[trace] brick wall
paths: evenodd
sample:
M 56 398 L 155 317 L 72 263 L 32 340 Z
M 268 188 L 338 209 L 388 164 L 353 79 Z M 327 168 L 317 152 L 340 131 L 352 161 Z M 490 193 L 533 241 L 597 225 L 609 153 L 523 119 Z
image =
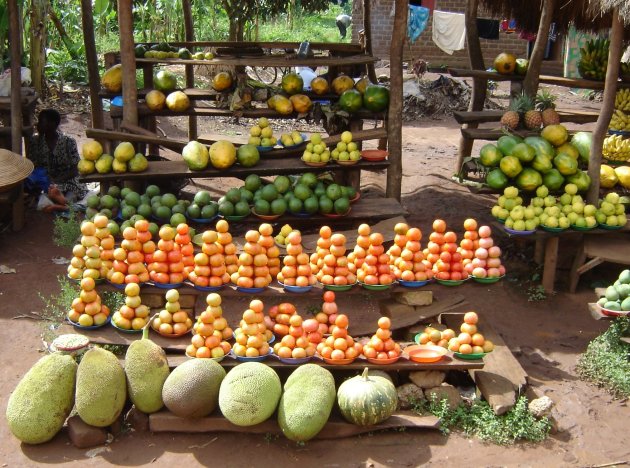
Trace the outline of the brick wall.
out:
M 432 66 L 439 66 L 443 64 L 450 66 L 468 67 L 469 63 L 466 48 L 449 55 L 444 52 L 435 45 L 432 40 L 432 15 L 428 23 L 427 27 L 413 45 L 407 40 L 404 49 L 404 60 L 421 59 L 428 61 Z M 393 12 L 394 0 L 375 0 L 372 5 L 372 32 L 373 52 L 376 57 L 387 60 L 389 55 L 394 17 Z M 490 67 L 496 55 L 503 51 L 513 53 L 519 57 L 526 57 L 527 42 L 518 38 L 518 34 L 510 34 L 500 33 L 500 40 L 492 40 L 480 39 L 486 67 Z M 442 11 L 465 13 L 466 0 L 435 0 L 435 8 Z M 352 30 L 353 42 L 358 41 L 358 31 L 362 28 L 363 20 L 362 7 L 362 0 L 354 0 L 353 22 L 354 26 Z M 479 10 L 479 17 L 485 17 L 483 11 Z

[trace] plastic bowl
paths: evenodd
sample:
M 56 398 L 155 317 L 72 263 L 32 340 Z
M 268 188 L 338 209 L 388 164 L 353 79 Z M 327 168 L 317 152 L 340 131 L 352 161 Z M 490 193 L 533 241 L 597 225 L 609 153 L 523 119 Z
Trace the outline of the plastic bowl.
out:
M 522 230 L 524 231 L 515 230 L 505 227 L 504 226 L 504 230 L 508 233 L 512 235 L 522 236 L 531 235 L 535 233 L 537 231 L 533 230 Z
M 458 280 L 450 280 L 436 279 L 437 283 L 442 285 L 451 287 L 460 285 L 467 281 L 466 279 Z
M 357 164 L 360 160 L 360 159 L 358 160 L 343 160 L 345 161 L 338 160 L 334 160 L 334 162 L 340 165 L 345 166 L 351 166 Z
M 217 214 L 211 218 L 191 218 L 187 216 L 186 217 L 188 220 L 194 222 L 198 224 L 209 224 L 221 216 Z
M 78 323 L 72 321 L 68 318 L 65 319 L 73 326 L 79 329 L 86 330 L 95 330 L 101 328 L 105 326 L 111 322 L 111 315 L 109 315 L 103 324 L 99 325 L 89 326 L 83 326 Z
M 390 289 L 391 287 L 394 283 L 386 285 L 377 284 L 375 285 L 371 285 L 359 282 L 360 285 L 365 289 L 375 291 L 381 291 Z
M 161 336 L 167 338 L 174 339 L 190 334 L 193 329 L 192 326 L 191 328 L 186 331 L 186 332 L 178 334 L 165 334 L 160 332 L 160 331 L 153 329 L 153 330 Z
M 387 158 L 389 152 L 385 150 L 374 149 L 370 149 L 361 151 L 361 157 L 368 161 L 381 161 Z
M 268 221 L 277 219 L 281 216 L 280 214 L 276 215 L 263 215 L 257 214 L 253 209 L 252 211 L 251 211 L 253 215 L 263 220 L 268 220 Z
M 278 140 L 276 140 L 276 142 L 274 145 L 274 146 L 257 146 L 258 151 L 262 153 L 271 151 L 271 149 L 272 151 L 277 143 L 278 145 Z
M 322 357 L 325 363 L 332 365 L 346 365 L 351 364 L 355 360 L 354 358 L 338 359 L 334 359 L 326 358 Z
M 267 288 L 265 287 L 257 287 L 249 288 L 237 286 L 236 289 L 237 291 L 247 293 L 258 293 L 262 292 Z
M 190 286 L 197 290 L 205 292 L 215 292 L 221 290 L 225 286 L 220 286 L 214 287 L 216 286 L 210 286 L 206 287 L 204 286 L 200 286 L 190 283 Z
M 312 356 L 306 356 L 308 357 L 300 358 L 282 358 L 278 357 L 279 361 L 283 363 L 288 364 L 297 365 L 306 363 L 312 360 Z
M 175 289 L 180 287 L 184 284 L 183 282 L 177 283 L 165 283 L 151 282 L 152 285 L 158 288 L 165 289 Z
M 600 310 L 603 314 L 607 316 L 614 317 L 625 316 L 630 314 L 630 311 L 617 311 L 609 309 L 606 309 L 600 306 Z
M 301 135 L 303 141 L 300 143 L 292 145 L 284 145 L 284 143 L 279 139 L 277 140 L 278 144 L 287 149 L 292 148 L 298 147 L 307 143 L 308 143 L 308 136 L 304 133 L 299 134 Z
M 421 281 L 409 281 L 397 280 L 398 284 L 404 287 L 411 288 L 419 288 L 428 284 L 432 281 L 431 280 Z
M 473 276 L 471 274 L 471 278 L 475 281 L 479 283 L 486 284 L 492 284 L 497 282 L 502 279 L 505 275 L 498 277 L 490 277 L 492 278 L 487 277 L 485 278 Z
M 574 225 L 570 225 L 571 229 L 578 231 L 589 231 L 594 229 L 598 226 L 597 225 L 592 227 L 581 227 Z
M 439 346 L 426 344 L 424 345 L 413 345 L 405 348 L 403 352 L 407 354 L 410 360 L 420 363 L 430 363 L 439 361 L 446 355 L 447 349 Z
M 313 287 L 312 285 L 301 287 L 303 286 L 299 286 L 287 285 L 278 281 L 278 282 L 286 291 L 294 293 L 305 293 L 310 291 Z
M 543 230 L 548 232 L 557 233 L 565 231 L 567 228 L 554 227 L 550 227 L 542 224 L 540 226 Z
M 454 356 L 460 359 L 467 360 L 479 360 L 483 358 L 487 353 L 471 353 L 465 354 L 457 352 L 453 352 Z
M 613 226 L 605 224 L 599 224 L 598 227 L 605 230 L 618 230 L 623 228 L 623 226 Z
M 241 356 L 237 356 L 230 351 L 230 353 L 235 360 L 242 362 L 261 362 L 268 358 L 273 352 L 271 348 L 270 348 L 268 353 L 266 355 L 253 357 Z
M 239 215 L 225 216 L 225 219 L 228 221 L 240 221 L 246 218 L 246 217 L 250 215 L 248 214 L 244 215 Z
M 352 208 L 351 205 L 348 210 L 348 211 L 343 214 L 330 213 L 324 214 L 322 215 L 329 218 L 341 218 L 346 216 L 351 212 Z
M 387 365 L 392 364 L 398 361 L 400 357 L 400 355 L 393 358 L 382 359 L 370 358 L 366 358 L 369 363 L 380 365 Z
M 358 190 L 353 198 L 349 199 L 350 204 L 355 203 L 361 198 L 361 194 Z
M 301 159 L 302 161 L 305 165 L 313 167 L 322 167 L 328 164 L 328 162 L 323 162 L 321 161 L 317 162 L 309 161 L 305 161 L 302 157 Z
M 131 329 L 124 329 L 117 326 L 116 325 L 112 320 L 111 323 L 112 327 L 123 333 L 129 334 L 133 334 L 142 333 L 143 330 L 141 329 L 137 330 Z
M 356 283 L 349 285 L 325 285 L 321 283 L 318 284 L 322 284 L 323 288 L 326 290 L 328 290 L 336 292 L 342 292 L 350 290 Z

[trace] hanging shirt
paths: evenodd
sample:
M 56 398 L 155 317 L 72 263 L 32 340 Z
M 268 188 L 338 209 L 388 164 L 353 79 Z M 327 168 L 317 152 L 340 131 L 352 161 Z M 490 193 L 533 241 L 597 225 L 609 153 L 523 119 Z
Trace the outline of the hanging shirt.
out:
M 429 15 L 430 11 L 428 8 L 420 6 L 409 5 L 408 30 L 408 36 L 412 43 L 414 43 L 425 29 L 428 23 Z
M 499 38 L 500 21 L 498 20 L 482 18 L 477 18 L 476 20 L 479 38 L 487 39 L 492 40 L 498 40 Z
M 446 53 L 452 55 L 454 51 L 460 50 L 464 49 L 466 37 L 465 16 L 464 14 L 445 12 L 435 10 L 433 14 L 433 31 L 432 38 L 435 44 Z

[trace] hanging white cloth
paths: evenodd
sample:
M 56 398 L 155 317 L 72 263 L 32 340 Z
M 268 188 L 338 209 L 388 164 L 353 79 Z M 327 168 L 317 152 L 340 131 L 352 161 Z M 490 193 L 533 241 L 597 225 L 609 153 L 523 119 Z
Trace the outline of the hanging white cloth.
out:
M 439 11 L 433 10 L 433 19 L 432 38 L 434 43 L 441 49 L 448 54 L 452 55 L 454 51 L 460 50 L 464 49 L 466 37 L 465 16 L 464 14 Z

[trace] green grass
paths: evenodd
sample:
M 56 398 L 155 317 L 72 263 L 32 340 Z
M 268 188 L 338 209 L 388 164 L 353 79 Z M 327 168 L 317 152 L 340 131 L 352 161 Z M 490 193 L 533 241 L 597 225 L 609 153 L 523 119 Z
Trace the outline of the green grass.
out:
M 630 325 L 629 317 L 618 317 L 611 325 L 608 330 L 594 340 L 589 344 L 585 353 L 580 357 L 577 367 L 578 373 L 582 379 L 592 382 L 604 388 L 617 397 L 630 397 L 630 364 L 629 359 L 630 345 L 619 340 L 627 332 Z
M 459 431 L 469 437 L 476 437 L 484 441 L 500 445 L 510 445 L 520 441 L 535 442 L 540 442 L 546 439 L 552 426 L 547 418 L 536 419 L 528 410 L 528 401 L 526 397 L 521 396 L 514 407 L 504 415 L 498 416 L 493 412 L 487 402 L 478 399 L 471 405 L 463 404 L 453 410 L 449 409 L 447 401 L 435 402 L 426 401 L 416 406 L 415 410 L 420 413 L 429 413 L 441 419 L 441 431 L 446 434 L 452 431 Z
M 80 235 L 80 222 L 77 218 L 77 213 L 74 211 L 70 211 L 69 218 L 65 219 L 60 216 L 56 217 L 53 222 L 53 243 L 56 245 L 61 247 L 72 248 L 78 240 Z

